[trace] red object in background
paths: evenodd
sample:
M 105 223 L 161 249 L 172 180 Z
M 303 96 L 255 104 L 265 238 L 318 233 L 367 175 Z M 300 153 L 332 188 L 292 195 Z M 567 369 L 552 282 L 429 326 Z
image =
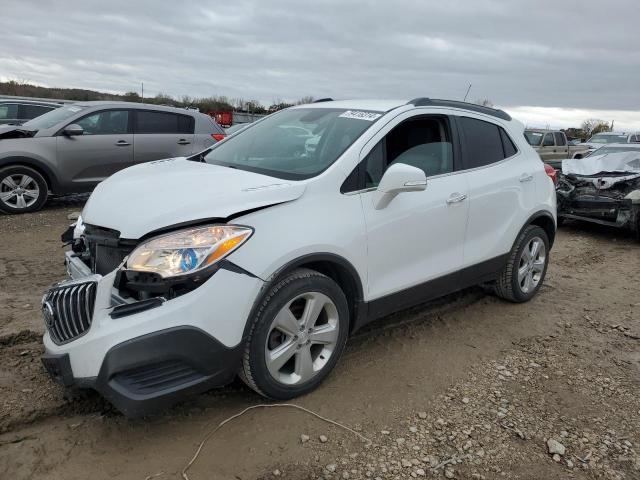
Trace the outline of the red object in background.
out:
M 211 111 L 207 114 L 214 118 L 215 121 L 221 126 L 225 128 L 229 127 L 233 125 L 233 111 Z
M 218 142 L 224 140 L 224 138 L 227 136 L 224 134 L 215 133 L 210 135 Z
M 558 180 L 557 173 L 555 169 L 549 165 L 545 163 L 544 166 L 546 174 L 551 178 L 554 184 L 555 185 L 556 185 Z

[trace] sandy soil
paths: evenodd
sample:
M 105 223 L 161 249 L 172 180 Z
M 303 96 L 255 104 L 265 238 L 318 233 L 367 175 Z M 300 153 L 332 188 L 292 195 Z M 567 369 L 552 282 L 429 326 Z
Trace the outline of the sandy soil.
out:
M 253 410 L 228 424 L 209 440 L 188 473 L 190 479 L 315 478 L 595 478 L 628 479 L 640 477 L 640 245 L 621 232 L 571 223 L 559 232 L 545 286 L 532 302 L 522 305 L 507 304 L 475 288 L 379 321 L 352 339 L 338 368 L 318 390 L 294 402 L 355 429 L 371 441 L 368 445 L 352 434 L 292 408 Z M 239 382 L 199 396 L 164 413 L 145 420 L 127 421 L 94 393 L 71 398 L 46 378 L 39 361 L 43 328 L 38 306 L 43 289 L 64 276 L 59 235 L 69 222 L 66 215 L 81 208 L 82 198 L 55 202 L 41 213 L 16 217 L 0 216 L 0 470 L 4 478 L 29 479 L 177 478 L 208 431 L 224 419 L 262 400 Z M 548 452 L 547 439 L 558 440 L 566 449 L 554 459 Z

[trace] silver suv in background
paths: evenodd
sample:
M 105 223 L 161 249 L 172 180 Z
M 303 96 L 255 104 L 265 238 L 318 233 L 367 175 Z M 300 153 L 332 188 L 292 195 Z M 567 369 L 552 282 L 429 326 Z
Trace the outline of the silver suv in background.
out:
M 9 213 L 21 213 L 35 211 L 43 206 L 49 194 L 80 193 L 90 191 L 100 182 L 119 170 L 136 164 L 165 158 L 187 156 L 205 149 L 225 137 L 225 132 L 210 116 L 192 110 L 125 102 L 99 102 L 70 103 L 19 126 L 0 126 L 0 210 Z
M 63 103 L 54 102 L 25 100 L 19 99 L 12 100 L 0 99 L 0 124 L 21 124 L 27 121 L 49 112 L 60 107 Z

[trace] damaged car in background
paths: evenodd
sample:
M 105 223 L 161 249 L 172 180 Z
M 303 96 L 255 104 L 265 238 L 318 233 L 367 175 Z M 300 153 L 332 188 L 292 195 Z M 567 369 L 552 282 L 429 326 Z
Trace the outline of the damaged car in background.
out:
M 628 229 L 640 240 L 640 144 L 637 148 L 598 155 L 592 155 L 583 159 L 565 159 L 562 164 L 562 172 L 559 176 L 557 187 L 558 220 L 573 219 Z

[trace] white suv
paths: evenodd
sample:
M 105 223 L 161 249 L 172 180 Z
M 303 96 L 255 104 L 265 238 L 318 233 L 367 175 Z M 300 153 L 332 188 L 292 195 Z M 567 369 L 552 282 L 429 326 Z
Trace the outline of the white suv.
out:
M 46 326 L 44 363 L 51 375 L 64 385 L 96 389 L 127 415 L 137 416 L 182 398 L 184 394 L 226 384 L 239 374 L 254 391 L 274 399 L 287 399 L 311 391 L 324 380 L 337 363 L 350 333 L 372 320 L 477 283 L 492 284 L 497 295 L 513 302 L 527 301 L 537 293 L 543 283 L 556 228 L 555 188 L 539 158 L 523 136 L 523 126 L 503 111 L 458 102 L 423 98 L 410 101 L 329 101 L 294 107 L 268 116 L 195 157 L 156 161 L 120 171 L 99 185 L 90 198 L 75 229 L 64 236 L 74 247 L 65 256 L 71 280 L 54 285 L 42 298 Z

